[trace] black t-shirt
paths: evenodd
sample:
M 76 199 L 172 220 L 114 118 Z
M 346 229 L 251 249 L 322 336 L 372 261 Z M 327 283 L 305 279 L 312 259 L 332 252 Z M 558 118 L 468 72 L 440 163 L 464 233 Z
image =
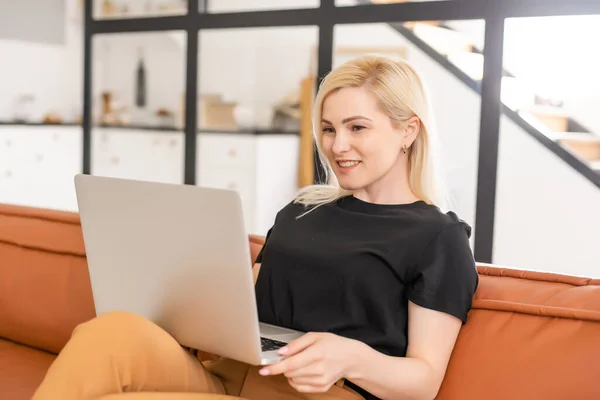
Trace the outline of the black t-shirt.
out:
M 478 282 L 478 277 L 469 243 L 471 228 L 452 212 L 443 213 L 436 207 L 421 201 L 400 205 L 384 205 L 365 202 L 350 195 L 330 204 L 318 207 L 300 218 L 297 217 L 310 209 L 291 202 L 279 212 L 256 261 L 262 264 L 256 284 L 256 296 L 260 321 L 306 332 L 328 332 L 362 341 L 376 350 L 391 356 L 405 356 L 407 348 L 408 300 L 418 305 L 450 314 L 465 322 Z M 350 384 L 368 399 L 376 398 Z

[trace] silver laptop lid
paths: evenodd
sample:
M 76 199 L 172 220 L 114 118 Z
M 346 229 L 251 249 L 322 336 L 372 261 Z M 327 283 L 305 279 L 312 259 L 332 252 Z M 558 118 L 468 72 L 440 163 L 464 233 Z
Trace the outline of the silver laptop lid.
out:
M 248 238 L 245 228 L 240 196 L 235 191 L 84 175 L 76 175 L 75 183 L 94 299 L 97 314 L 120 310 L 139 314 L 156 323 L 172 335 L 181 344 L 254 364 L 260 362 L 260 341 Z

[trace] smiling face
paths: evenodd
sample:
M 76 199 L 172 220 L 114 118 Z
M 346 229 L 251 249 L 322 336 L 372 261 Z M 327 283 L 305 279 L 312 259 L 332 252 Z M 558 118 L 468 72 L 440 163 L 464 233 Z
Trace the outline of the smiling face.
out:
M 354 192 L 367 191 L 378 185 L 380 190 L 396 185 L 400 179 L 406 178 L 407 156 L 402 150 L 404 145 L 410 146 L 416 134 L 410 127 L 418 126 L 415 121 L 401 129 L 395 127 L 391 120 L 380 108 L 376 97 L 364 87 L 357 88 L 344 88 L 330 94 L 323 103 L 321 126 L 321 141 L 322 151 L 328 160 L 341 187 Z

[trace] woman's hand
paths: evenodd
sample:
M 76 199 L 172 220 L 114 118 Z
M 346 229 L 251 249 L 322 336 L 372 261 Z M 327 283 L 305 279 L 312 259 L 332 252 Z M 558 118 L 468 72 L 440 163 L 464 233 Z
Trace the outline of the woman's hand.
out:
M 278 351 L 286 358 L 278 363 L 259 370 L 262 375 L 271 375 L 284 374 L 288 379 L 290 385 L 300 392 L 313 393 L 321 393 L 326 392 L 340 379 L 346 376 L 347 372 L 355 364 L 357 351 L 363 344 L 355 340 L 328 333 L 307 333 Z

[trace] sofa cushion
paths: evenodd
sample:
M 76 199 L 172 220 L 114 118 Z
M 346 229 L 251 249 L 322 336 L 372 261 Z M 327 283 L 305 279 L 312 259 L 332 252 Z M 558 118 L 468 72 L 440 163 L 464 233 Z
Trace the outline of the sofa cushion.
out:
M 8 341 L 0 339 L 0 380 L 1 396 L 2 400 L 15 400 L 30 399 L 35 391 L 42 381 L 47 370 L 55 358 L 55 355 L 34 349 Z
M 567 399 L 600 399 L 600 370 L 597 366 L 600 355 L 600 287 L 597 280 L 569 277 L 553 274 L 521 271 L 482 265 L 479 269 L 480 282 L 467 323 L 461 331 L 437 400 L 470 400 L 481 399 L 492 400 Z
M 71 213 L 15 206 L 0 205 L 0 337 L 55 353 L 59 352 L 69 338 L 74 327 L 78 324 L 94 317 L 95 313 L 81 229 L 78 216 Z

